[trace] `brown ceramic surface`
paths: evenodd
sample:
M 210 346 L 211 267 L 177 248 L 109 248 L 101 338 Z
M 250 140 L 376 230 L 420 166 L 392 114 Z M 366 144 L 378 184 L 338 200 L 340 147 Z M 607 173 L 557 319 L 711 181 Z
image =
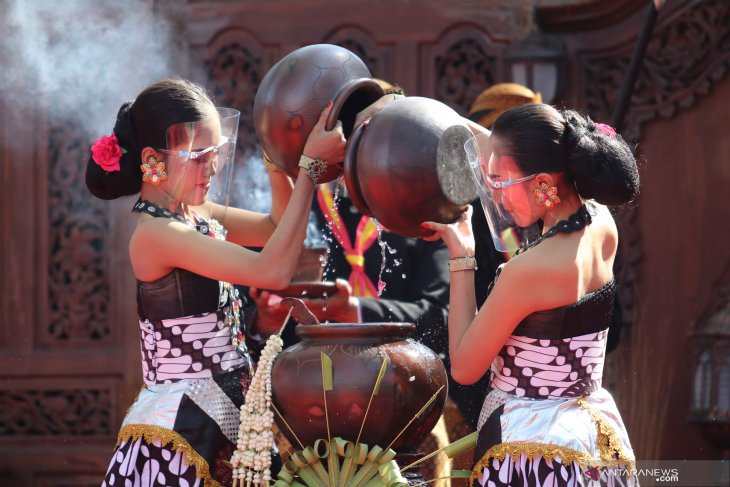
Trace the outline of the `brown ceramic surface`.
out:
M 253 116 L 257 134 L 264 148 L 274 163 L 292 177 L 298 175 L 298 162 L 307 138 L 328 101 L 333 101 L 334 105 L 327 123 L 327 128 L 331 129 L 340 119 L 346 136 L 352 131 L 356 114 L 382 96 L 382 90 L 373 80 L 365 64 L 353 53 L 342 47 L 326 44 L 320 44 L 302 47 L 285 56 L 268 71 L 260 84 L 255 98 Z M 341 161 L 327 161 L 330 167 L 323 180 L 331 180 L 341 175 Z
M 408 97 L 391 102 L 376 113 L 365 126 L 359 127 L 348 142 L 345 158 L 345 181 L 355 204 L 362 213 L 375 217 L 387 229 L 405 237 L 423 237 L 431 232 L 420 228 L 420 223 L 427 220 L 448 223 L 456 221 L 476 195 L 476 183 L 469 167 L 463 145 L 472 135 L 462 118 L 446 105 L 431 99 L 418 97 Z
M 313 444 L 316 439 L 327 437 L 322 382 L 322 374 L 320 352 L 326 353 L 333 362 L 333 390 L 327 392 L 327 407 L 331 434 L 355 442 L 384 356 L 388 356 L 389 362 L 379 392 L 373 399 L 360 441 L 372 446 L 386 447 L 441 386 L 448 384 L 444 364 L 433 351 L 407 337 L 415 331 L 415 325 L 399 323 L 368 324 L 333 324 L 313 326 L 297 326 L 296 330 L 302 341 L 280 353 L 273 366 L 272 373 L 273 401 L 305 446 Z M 413 452 L 435 425 L 444 407 L 447 391 L 446 386 L 421 417 L 413 422 L 393 447 L 399 452 Z M 278 418 L 280 430 L 286 433 L 293 445 L 299 445 Z

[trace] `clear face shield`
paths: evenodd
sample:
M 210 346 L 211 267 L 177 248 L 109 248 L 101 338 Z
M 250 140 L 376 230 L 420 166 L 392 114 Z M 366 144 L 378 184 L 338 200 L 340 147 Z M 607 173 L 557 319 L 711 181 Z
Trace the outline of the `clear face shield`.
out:
M 177 202 L 186 206 L 196 215 L 207 220 L 214 219 L 222 221 L 225 217 L 229 203 L 229 192 L 234 166 L 236 143 L 240 112 L 230 108 L 215 108 L 208 117 L 196 122 L 182 123 L 171 126 L 166 133 L 167 147 L 157 151 L 164 154 L 167 166 L 166 192 Z
M 478 194 L 488 223 L 495 248 L 502 252 L 514 252 L 524 243 L 536 236 L 535 223 L 539 217 L 533 213 L 530 201 L 532 194 L 525 183 L 535 178 L 537 174 L 527 175 L 522 174 L 512 158 L 500 156 L 497 150 L 497 139 L 488 134 L 478 134 L 465 142 L 465 149 L 470 166 L 478 183 Z

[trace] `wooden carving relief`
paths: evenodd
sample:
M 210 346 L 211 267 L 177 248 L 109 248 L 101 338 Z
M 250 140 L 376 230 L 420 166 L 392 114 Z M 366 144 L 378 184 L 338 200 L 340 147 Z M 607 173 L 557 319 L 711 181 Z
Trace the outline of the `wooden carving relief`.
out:
M 106 205 L 88 192 L 84 182 L 85 166 L 89 152 L 89 140 L 65 120 L 56 119 L 51 115 L 49 119 L 48 158 L 48 253 L 48 322 L 39 334 L 42 343 L 59 345 L 68 342 L 82 342 L 97 343 L 111 338 L 108 311 L 110 296 L 106 256 L 106 239 L 109 232 Z
M 675 12 L 657 26 L 648 47 L 645 60 L 636 83 L 622 133 L 627 140 L 634 141 L 641 138 L 641 124 L 659 117 L 670 117 L 679 109 L 692 107 L 697 95 L 706 94 L 713 83 L 724 76 L 730 63 L 730 4 L 717 0 L 698 0 Z M 580 55 L 578 63 L 581 68 L 581 85 L 584 89 L 587 110 L 595 120 L 609 122 L 630 60 L 633 44 L 626 44 L 616 48 L 610 53 Z M 629 325 L 636 320 L 637 263 L 641 260 L 643 253 L 634 219 L 636 215 L 635 207 L 620 211 L 616 219 L 622 238 L 616 265 L 617 280 L 621 283 L 618 299 L 624 324 Z
M 433 57 L 430 61 L 430 66 L 434 74 L 433 85 L 433 97 L 447 104 L 464 116 L 473 102 L 481 91 L 495 83 L 502 81 L 502 68 L 501 47 L 492 42 L 486 34 L 480 30 L 470 26 L 459 26 L 454 28 L 442 38 L 433 51 Z
M 254 129 L 252 116 L 254 99 L 259 84 L 270 66 L 269 54 L 254 37 L 241 29 L 230 29 L 217 35 L 208 47 L 208 53 L 204 65 L 208 82 L 217 105 L 235 108 L 241 112 L 241 122 L 239 128 L 237 149 L 242 156 L 248 155 L 259 143 Z
M 724 77 L 730 64 L 730 4 L 721 0 L 695 0 L 666 19 L 657 26 L 648 47 L 646 57 L 635 86 L 623 132 L 628 141 L 640 139 L 642 124 L 658 117 L 671 117 L 678 109 L 692 107 L 697 96 L 708 93 L 713 82 Z M 609 120 L 630 60 L 633 44 L 625 44 L 606 54 L 599 55 L 588 53 L 580 57 L 579 64 L 582 68 L 581 83 L 585 88 L 588 112 L 605 120 Z
M 392 70 L 390 65 L 391 47 L 378 45 L 372 37 L 368 33 L 361 29 L 347 26 L 336 30 L 322 42 L 338 45 L 349 50 L 358 56 L 366 65 L 373 76 L 391 82 Z
M 107 389 L 59 389 L 49 390 L 29 389 L 0 390 L 0 439 L 4 437 L 73 436 L 109 436 L 113 434 L 111 417 L 113 406 L 111 399 L 111 391 Z
M 435 59 L 435 68 L 438 78 L 436 89 L 436 97 L 464 115 L 480 92 L 487 87 L 495 83 L 494 70 L 496 60 L 495 56 L 487 54 L 478 43 L 471 39 L 465 39 L 450 47 L 448 51 Z

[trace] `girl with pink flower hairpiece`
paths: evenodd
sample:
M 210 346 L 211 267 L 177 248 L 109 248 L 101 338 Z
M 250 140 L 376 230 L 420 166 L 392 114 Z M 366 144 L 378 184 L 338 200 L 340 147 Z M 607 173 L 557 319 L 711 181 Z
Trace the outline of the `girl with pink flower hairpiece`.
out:
M 215 107 L 202 87 L 187 81 L 177 79 L 158 82 L 144 89 L 133 102 L 121 106 L 113 132 L 94 141 L 86 170 L 86 185 L 95 196 L 106 199 L 141 193 L 132 211 L 139 216 L 128 247 L 135 276 L 144 387 L 124 419 L 103 486 L 129 485 L 231 485 L 230 459 L 236 444 L 239 411 L 251 380 L 252 362 L 248 352 L 240 314 L 243 301 L 233 284 L 280 290 L 290 283 L 302 247 L 315 185 L 304 168 L 295 182 L 276 168 L 267 170 L 272 188 L 272 209 L 269 215 L 228 207 L 224 199 L 229 168 L 233 166 L 239 114 L 236 110 Z M 324 126 L 331 104 L 323 112 L 304 145 L 303 153 L 313 158 L 340 163 L 344 153 L 344 137 L 340 127 L 326 132 Z M 245 247 L 263 247 L 259 254 Z

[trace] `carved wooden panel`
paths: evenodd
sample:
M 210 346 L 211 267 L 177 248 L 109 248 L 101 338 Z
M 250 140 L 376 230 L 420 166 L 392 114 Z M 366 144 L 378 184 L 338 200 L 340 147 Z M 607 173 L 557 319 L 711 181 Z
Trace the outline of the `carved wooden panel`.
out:
M 503 80 L 503 66 L 502 55 L 504 44 L 491 39 L 487 33 L 472 25 L 458 25 L 446 31 L 434 45 L 424 46 L 422 50 L 421 67 L 424 95 L 433 97 L 447 104 L 464 116 L 478 94 L 490 85 Z
M 109 231 L 107 204 L 89 194 L 84 182 L 85 166 L 89 149 L 89 138 L 66 120 L 58 118 L 51 111 L 48 123 L 48 287 L 48 321 L 39 332 L 40 342 L 51 347 L 70 342 L 89 345 L 112 339 L 109 313 L 110 293 L 107 256 L 109 249 L 106 241 Z
M 0 444 L 15 444 L 37 438 L 44 438 L 50 441 L 54 438 L 84 437 L 88 440 L 97 439 L 102 440 L 115 438 L 119 422 L 124 411 L 118 411 L 120 399 L 120 379 L 85 377 L 79 375 L 62 378 L 46 377 L 16 378 L 4 377 L 0 382 Z
M 112 423 L 113 406 L 111 389 L 105 389 L 77 387 L 73 388 L 57 388 L 51 385 L 49 389 L 39 388 L 23 389 L 19 387 L 8 390 L 0 390 L 0 440 L 10 438 L 17 439 L 27 437 L 69 436 L 112 436 L 117 425 Z
M 275 51 L 262 45 L 254 35 L 244 29 L 230 28 L 218 33 L 208 45 L 204 66 L 208 83 L 217 105 L 235 108 L 241 112 L 241 123 L 239 127 L 237 150 L 244 156 L 251 152 L 258 144 L 252 117 L 254 98 L 259 84 L 272 64 Z
M 658 117 L 671 117 L 678 109 L 692 107 L 697 96 L 708 93 L 713 82 L 722 78 L 730 65 L 730 3 L 720 0 L 696 0 L 660 20 L 655 28 L 633 92 L 623 132 L 626 139 L 635 140 L 640 138 L 642 124 Z M 585 87 L 588 112 L 605 120 L 609 120 L 631 57 L 634 42 L 629 42 L 602 53 L 586 53 L 580 56 L 578 63 L 581 68 L 581 85 Z
M 339 27 L 324 39 L 323 42 L 341 46 L 356 54 L 366 65 L 370 71 L 373 77 L 382 79 L 386 81 L 396 83 L 392 78 L 393 71 L 391 66 L 392 52 L 393 47 L 389 45 L 378 44 L 370 33 L 363 29 L 351 26 Z
M 642 124 L 660 117 L 672 117 L 678 109 L 689 108 L 694 104 L 698 95 L 707 94 L 713 83 L 725 75 L 730 64 L 730 4 L 719 0 L 696 0 L 660 18 L 648 47 L 645 59 L 636 82 L 622 132 L 625 139 L 632 141 L 640 139 Z M 579 85 L 582 89 L 587 111 L 595 120 L 610 121 L 629 64 L 633 46 L 633 41 L 596 52 L 586 51 L 578 55 L 577 65 L 580 66 Z M 636 208 L 629 208 L 617 214 L 617 222 L 622 237 L 617 264 L 617 278 L 621 284 L 619 298 L 624 323 L 629 326 L 637 320 L 635 304 L 637 300 L 638 273 L 637 266 L 642 258 L 643 251 L 635 221 Z

